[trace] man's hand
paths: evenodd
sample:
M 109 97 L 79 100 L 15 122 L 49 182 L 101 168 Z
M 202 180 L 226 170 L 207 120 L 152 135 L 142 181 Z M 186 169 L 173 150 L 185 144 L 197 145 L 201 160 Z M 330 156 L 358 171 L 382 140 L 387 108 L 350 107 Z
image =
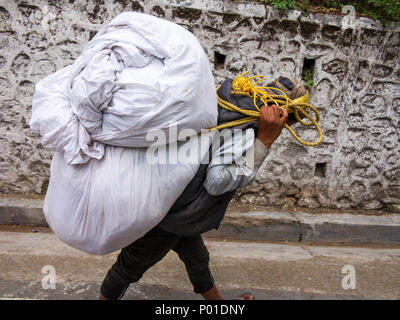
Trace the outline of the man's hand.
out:
M 272 144 L 279 136 L 284 125 L 288 118 L 288 112 L 285 108 L 279 109 L 275 104 L 268 107 L 262 106 L 260 110 L 260 115 L 258 132 L 257 137 L 268 149 Z M 282 110 L 282 116 L 280 116 L 280 110 Z

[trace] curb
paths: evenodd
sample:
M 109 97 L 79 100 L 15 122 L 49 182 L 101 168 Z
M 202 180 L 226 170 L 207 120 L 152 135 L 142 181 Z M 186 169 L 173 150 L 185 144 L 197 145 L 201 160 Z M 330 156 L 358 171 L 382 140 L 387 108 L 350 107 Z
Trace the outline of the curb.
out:
M 292 214 L 288 212 L 265 212 L 227 213 L 219 229 L 206 233 L 207 237 L 234 240 L 265 241 L 296 241 L 350 243 L 370 243 L 393 244 L 400 244 L 400 215 L 396 214 L 377 216 L 358 215 L 346 213 L 338 214 L 312 214 L 303 212 L 299 212 Z
M 0 224 L 5 225 L 22 225 L 42 227 L 49 227 L 44 217 L 43 210 L 43 204 L 44 200 L 22 199 L 6 198 L 2 198 L 0 201 Z
M 263 241 L 299 241 L 301 229 L 300 225 L 297 219 L 287 212 L 250 212 L 244 213 L 232 212 L 228 212 L 225 216 L 218 230 L 214 230 L 210 231 L 205 234 L 206 237 L 234 240 Z
M 301 224 L 301 230 L 302 240 L 307 241 L 317 241 L 342 242 L 361 243 L 365 242 L 372 243 L 385 243 L 400 244 L 400 215 L 392 214 L 380 216 L 372 216 L 348 214 L 324 214 L 320 215 L 305 213 L 296 213 L 295 215 Z
M 400 244 L 400 214 L 392 214 L 377 216 L 358 215 L 346 213 L 336 214 L 312 214 L 304 212 L 297 212 L 293 214 L 286 212 L 253 211 L 255 212 L 228 212 L 218 230 L 213 230 L 205 233 L 205 237 L 232 240 L 259 241 L 292 241 L 299 242 L 303 241 L 326 242 L 366 243 Z M 21 225 L 43 227 L 49 227 L 43 215 L 43 200 L 4 198 L 0 200 L 0 225 Z

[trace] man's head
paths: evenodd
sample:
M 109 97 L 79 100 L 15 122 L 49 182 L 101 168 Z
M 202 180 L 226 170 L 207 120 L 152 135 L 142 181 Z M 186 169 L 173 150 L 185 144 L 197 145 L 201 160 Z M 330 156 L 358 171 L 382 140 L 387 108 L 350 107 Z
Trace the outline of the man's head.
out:
M 304 85 L 302 81 L 296 80 L 295 78 L 291 77 L 280 76 L 279 78 L 272 82 L 267 85 L 268 87 L 276 88 L 280 90 L 268 89 L 265 90 L 271 95 L 282 95 L 282 90 L 290 100 L 294 100 L 299 98 L 305 96 L 308 92 Z M 289 113 L 288 120 L 285 122 L 289 125 L 295 124 L 297 121 L 295 117 L 294 113 Z M 300 118 L 302 118 L 305 116 L 303 114 L 299 114 Z

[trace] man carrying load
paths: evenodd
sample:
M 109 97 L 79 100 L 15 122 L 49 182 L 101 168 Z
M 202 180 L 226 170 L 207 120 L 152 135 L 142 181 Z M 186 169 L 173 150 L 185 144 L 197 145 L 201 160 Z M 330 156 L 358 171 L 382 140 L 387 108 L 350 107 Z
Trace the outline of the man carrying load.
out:
M 108 272 L 102 284 L 100 299 L 121 299 L 130 284 L 137 281 L 142 277 L 143 273 L 159 261 L 171 250 L 176 252 L 185 265 L 190 280 L 196 293 L 201 294 L 205 299 L 216 300 L 222 299 L 217 289 L 209 267 L 209 253 L 203 241 L 201 234 L 219 226 L 227 207 L 237 188 L 243 187 L 254 181 L 256 173 L 269 153 L 271 145 L 279 136 L 285 124 L 291 125 L 296 122 L 292 113 L 290 120 L 287 110 L 272 103 L 268 108 L 264 105 L 260 109 L 260 116 L 258 121 L 250 123 L 244 128 L 240 125 L 244 135 L 246 130 L 250 130 L 254 144 L 250 151 L 254 156 L 254 165 L 250 166 L 246 162 L 245 157 L 241 157 L 235 161 L 229 164 L 214 163 L 212 157 L 209 164 L 201 165 L 196 175 L 177 200 L 161 223 L 135 242 L 121 250 L 116 262 Z M 281 94 L 291 100 L 303 97 L 308 92 L 301 83 L 292 78 L 281 77 L 270 85 L 268 91 L 273 94 Z M 253 98 L 247 97 L 241 99 L 241 106 L 246 105 L 253 110 Z M 250 293 L 244 293 L 238 298 L 252 301 L 255 297 Z M 229 101 L 233 102 L 234 98 L 227 93 L 222 92 L 220 87 L 218 93 Z M 223 149 L 226 142 L 212 155 L 219 155 L 232 151 Z M 219 108 L 219 123 L 223 123 L 224 113 L 223 109 Z M 222 86 L 227 85 L 232 83 L 228 81 Z M 240 120 L 241 115 L 236 113 Z

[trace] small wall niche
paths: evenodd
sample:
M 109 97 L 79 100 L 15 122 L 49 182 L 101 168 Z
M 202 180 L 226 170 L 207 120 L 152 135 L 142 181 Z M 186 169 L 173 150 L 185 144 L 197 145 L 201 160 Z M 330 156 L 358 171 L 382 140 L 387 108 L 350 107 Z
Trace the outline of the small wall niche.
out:
M 216 51 L 214 53 L 214 66 L 215 70 L 221 70 L 225 68 L 225 65 L 226 55 L 220 53 Z
M 315 176 L 322 177 L 320 178 L 324 178 L 326 177 L 327 163 L 316 163 L 315 168 Z
M 305 58 L 303 62 L 302 75 L 302 79 L 307 89 L 311 89 L 314 85 L 314 75 L 315 63 L 315 59 L 311 59 Z
M 304 72 L 305 70 L 310 69 L 312 71 L 314 71 L 315 65 L 315 59 L 313 59 L 305 58 L 303 62 L 303 67 L 302 71 Z

